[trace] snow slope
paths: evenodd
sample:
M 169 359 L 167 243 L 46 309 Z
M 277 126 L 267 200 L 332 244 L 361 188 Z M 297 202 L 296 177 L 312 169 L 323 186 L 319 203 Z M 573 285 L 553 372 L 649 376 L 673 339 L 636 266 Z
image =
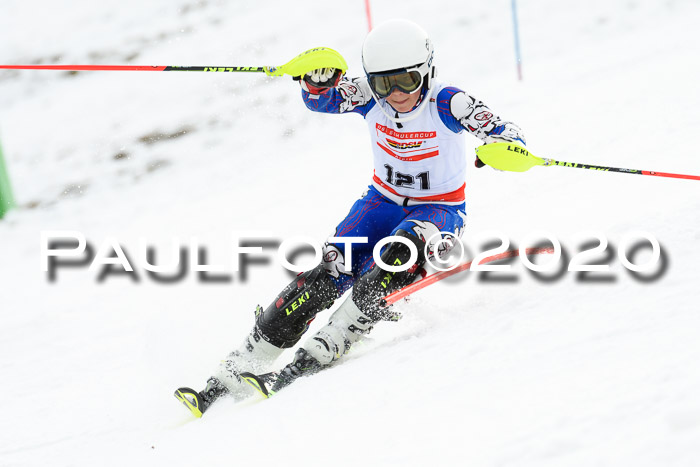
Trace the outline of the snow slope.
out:
M 286 78 L 195 73 L 84 73 L 0 72 L 0 136 L 20 208 L 0 220 L 0 377 L 5 390 L 0 405 L 0 466 L 290 464 L 295 465 L 573 465 L 695 466 L 700 462 L 700 317 L 698 311 L 699 182 L 539 167 L 523 174 L 468 168 L 468 239 L 476 248 L 498 231 L 516 244 L 543 229 L 557 237 L 571 257 L 594 231 L 609 238 L 614 253 L 626 233 L 642 230 L 656 236 L 664 250 L 667 269 L 651 281 L 636 280 L 613 255 L 608 280 L 582 281 L 572 272 L 545 283 L 515 264 L 511 281 L 493 281 L 470 273 L 426 289 L 401 306 L 403 321 L 378 327 L 367 343 L 334 369 L 299 382 L 272 400 L 239 404 L 222 400 L 201 420 L 193 420 L 171 395 L 178 385 L 201 386 L 225 354 L 238 345 L 251 327 L 254 305 L 268 303 L 289 278 L 282 268 L 253 266 L 246 282 L 202 283 L 193 272 L 173 285 L 158 284 L 137 267 L 138 283 L 123 274 L 98 283 L 96 271 L 61 268 L 54 283 L 40 269 L 40 232 L 48 230 L 80 230 L 95 247 L 112 236 L 134 257 L 141 237 L 158 247 L 158 260 L 171 258 L 170 239 L 197 237 L 215 264 L 225 264 L 233 231 L 265 231 L 281 239 L 304 234 L 323 241 L 368 183 L 371 166 L 366 126 L 360 117 L 313 114 L 302 105 L 296 85 Z M 546 0 L 519 2 L 524 81 L 516 81 L 509 1 L 437 1 L 427 10 L 423 1 L 374 1 L 374 22 L 399 16 L 419 22 L 432 34 L 441 78 L 465 89 L 523 127 L 534 154 L 575 162 L 700 175 L 700 163 L 693 142 L 699 124 L 698 3 L 691 0 L 594 0 L 572 4 Z M 0 7 L 0 62 L 256 66 L 282 64 L 303 50 L 320 45 L 338 49 L 348 60 L 351 75 L 362 73 L 359 51 L 367 27 L 362 2 L 346 3 L 202 1 L 74 0 L 67 2 L 5 0 Z

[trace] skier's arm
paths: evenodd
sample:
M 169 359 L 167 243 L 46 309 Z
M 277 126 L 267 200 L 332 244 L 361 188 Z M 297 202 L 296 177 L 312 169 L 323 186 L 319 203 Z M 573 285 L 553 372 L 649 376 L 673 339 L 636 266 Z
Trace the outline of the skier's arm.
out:
M 325 82 L 333 79 L 332 74 L 314 71 L 300 81 L 302 89 L 302 97 L 307 107 L 314 111 L 328 113 L 339 113 L 354 112 L 365 116 L 374 105 L 368 85 L 365 78 L 355 78 L 349 79 L 343 76 L 334 87 L 322 87 Z
M 486 143 L 501 142 L 518 142 L 525 146 L 525 139 L 522 131 L 518 126 L 511 122 L 503 120 L 492 112 L 483 102 L 454 87 L 444 87 L 438 95 L 437 100 L 440 118 L 447 127 L 457 133 L 465 129 Z M 477 156 L 475 166 L 480 168 L 485 165 Z

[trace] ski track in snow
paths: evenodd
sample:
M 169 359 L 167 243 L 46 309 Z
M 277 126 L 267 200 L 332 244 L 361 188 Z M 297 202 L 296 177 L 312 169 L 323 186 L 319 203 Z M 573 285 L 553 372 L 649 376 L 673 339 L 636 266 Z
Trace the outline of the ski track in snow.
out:
M 158 247 L 158 260 L 170 258 L 170 237 L 198 237 L 214 262 L 225 262 L 232 231 L 267 231 L 282 239 L 303 234 L 323 241 L 370 180 L 371 158 L 365 124 L 360 117 L 309 113 L 291 80 L 241 74 L 0 71 L 0 136 L 19 208 L 0 221 L 0 376 L 5 390 L 0 412 L 0 466 L 170 465 L 285 465 L 694 466 L 700 464 L 700 318 L 698 314 L 700 196 L 697 182 L 539 166 L 522 175 L 472 168 L 469 154 L 466 238 L 479 246 L 479 235 L 500 231 L 516 245 L 534 231 L 551 231 L 571 255 L 595 231 L 607 236 L 615 249 L 628 231 L 647 231 L 659 239 L 669 263 L 657 281 L 638 282 L 613 258 L 610 282 L 581 282 L 571 272 L 549 283 L 537 281 L 515 262 L 515 282 L 486 281 L 471 272 L 430 287 L 397 306 L 405 316 L 398 323 L 380 323 L 367 341 L 333 369 L 301 381 L 269 401 L 217 402 L 202 420 L 194 420 L 171 395 L 177 386 L 201 387 L 218 363 L 249 332 L 256 303 L 266 305 L 289 279 L 277 268 L 252 268 L 247 283 L 201 284 L 192 273 L 175 285 L 156 284 L 139 269 L 139 283 L 115 275 L 100 284 L 88 269 L 61 269 L 54 284 L 40 270 L 39 241 L 42 230 L 80 230 L 96 248 L 107 237 L 115 237 L 135 258 L 141 236 Z M 466 90 L 524 129 L 530 150 L 538 156 L 573 162 L 700 175 L 700 163 L 692 141 L 699 125 L 698 4 L 691 0 L 595 0 L 567 5 L 551 0 L 518 3 L 525 81 L 516 81 L 509 1 L 437 1 L 427 10 L 423 1 L 372 2 L 374 23 L 397 16 L 420 22 L 434 37 L 439 77 Z M 355 76 L 361 73 L 360 50 L 366 27 L 363 4 L 330 4 L 320 7 L 276 0 L 259 4 L 228 1 L 73 0 L 69 5 L 41 0 L 4 0 L 0 17 L 0 62 L 254 66 L 282 64 L 304 50 L 321 45 L 341 51 Z M 312 333 L 330 316 L 326 310 L 313 322 Z

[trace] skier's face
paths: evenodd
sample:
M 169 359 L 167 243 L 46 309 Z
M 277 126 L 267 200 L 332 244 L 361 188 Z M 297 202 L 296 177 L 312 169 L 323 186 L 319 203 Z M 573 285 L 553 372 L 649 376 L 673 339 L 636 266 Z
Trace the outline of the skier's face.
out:
M 404 93 L 398 89 L 394 89 L 392 93 L 385 99 L 396 111 L 401 113 L 410 112 L 416 104 L 418 100 L 421 93 L 419 92 L 415 92 L 411 94 Z

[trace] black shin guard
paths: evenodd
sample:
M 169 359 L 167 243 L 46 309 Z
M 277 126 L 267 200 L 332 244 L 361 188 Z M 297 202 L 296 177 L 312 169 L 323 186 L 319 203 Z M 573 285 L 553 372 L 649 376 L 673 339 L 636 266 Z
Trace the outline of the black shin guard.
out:
M 399 230 L 395 235 L 409 239 L 417 247 L 418 255 L 415 265 L 405 271 L 399 272 L 391 272 L 383 270 L 377 265 L 358 279 L 353 288 L 352 299 L 362 312 L 374 319 L 380 320 L 387 318 L 382 313 L 384 304 L 380 300 L 388 294 L 409 284 L 415 279 L 418 270 L 425 262 L 424 248 L 426 243 L 410 232 Z M 399 266 L 408 262 L 411 255 L 409 247 L 403 243 L 393 241 L 380 257 L 385 264 Z
M 263 338 L 275 346 L 281 348 L 288 348 L 294 346 L 308 328 L 310 321 L 321 311 L 330 307 L 338 297 L 338 293 L 334 283 L 326 273 L 321 264 L 315 268 L 300 275 L 283 290 L 271 305 L 258 314 L 256 321 L 256 331 L 253 336 L 259 333 Z

